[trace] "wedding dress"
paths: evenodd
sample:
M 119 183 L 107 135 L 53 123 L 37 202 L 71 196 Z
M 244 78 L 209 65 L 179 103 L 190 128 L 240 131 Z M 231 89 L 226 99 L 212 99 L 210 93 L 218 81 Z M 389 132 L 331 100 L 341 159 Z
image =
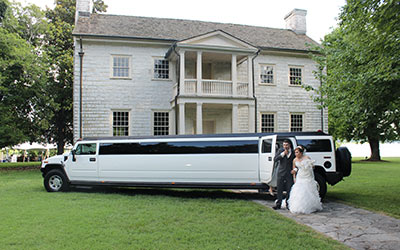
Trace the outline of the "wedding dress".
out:
M 310 159 L 304 159 L 301 161 L 296 161 L 295 163 L 298 170 L 295 184 L 292 186 L 288 203 L 289 203 L 289 208 L 292 213 L 300 213 L 309 214 L 316 211 L 322 210 L 322 206 L 317 188 L 317 183 L 314 179 L 313 167 L 314 161 Z

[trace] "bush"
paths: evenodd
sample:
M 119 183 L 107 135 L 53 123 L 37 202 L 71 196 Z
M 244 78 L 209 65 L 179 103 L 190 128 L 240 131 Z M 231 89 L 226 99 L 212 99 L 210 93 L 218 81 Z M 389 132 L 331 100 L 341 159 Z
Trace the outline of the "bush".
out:
M 0 163 L 0 171 L 3 170 L 18 170 L 35 169 L 39 169 L 41 165 L 41 162 L 13 162 L 11 163 Z

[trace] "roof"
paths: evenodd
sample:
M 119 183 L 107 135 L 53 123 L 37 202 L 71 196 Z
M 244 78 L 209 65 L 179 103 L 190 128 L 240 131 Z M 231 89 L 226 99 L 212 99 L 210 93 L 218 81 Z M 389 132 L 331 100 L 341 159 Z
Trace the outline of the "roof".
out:
M 146 17 L 99 14 L 91 14 L 90 17 L 80 17 L 73 32 L 74 36 L 92 36 L 121 38 L 161 40 L 173 42 L 179 41 L 217 30 L 221 30 L 231 35 L 256 47 L 263 49 L 293 50 L 306 51 L 309 49 L 307 44 L 312 44 L 317 45 L 319 44 L 306 35 L 301 35 L 287 29 L 281 29 L 225 23 L 220 23 L 199 21 L 175 19 Z

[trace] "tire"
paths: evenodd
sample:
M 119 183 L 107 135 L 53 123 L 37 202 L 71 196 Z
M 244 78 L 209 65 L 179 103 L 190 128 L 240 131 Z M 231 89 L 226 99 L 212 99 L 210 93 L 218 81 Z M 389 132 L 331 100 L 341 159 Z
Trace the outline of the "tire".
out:
M 341 172 L 343 175 L 343 177 L 346 177 L 350 175 L 351 173 L 352 168 L 351 163 L 351 154 L 347 147 L 338 147 L 336 151 L 336 168 L 337 172 Z
M 64 173 L 60 170 L 55 169 L 50 171 L 45 175 L 44 182 L 45 189 L 49 192 L 67 191 L 69 187 L 69 183 L 67 178 Z
M 315 179 L 318 185 L 318 190 L 321 200 L 324 198 L 327 192 L 327 186 L 325 178 L 321 175 L 317 173 L 315 173 Z

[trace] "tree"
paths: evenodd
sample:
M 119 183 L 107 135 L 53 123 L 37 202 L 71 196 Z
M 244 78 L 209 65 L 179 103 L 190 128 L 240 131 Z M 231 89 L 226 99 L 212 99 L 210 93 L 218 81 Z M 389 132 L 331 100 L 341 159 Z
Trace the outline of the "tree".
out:
M 23 7 L 17 3 L 10 4 L 9 2 L 2 0 L 0 4 L 1 23 L 0 28 L 0 118 L 1 122 L 0 127 L 0 148 L 7 146 L 11 146 L 29 140 L 33 141 L 39 136 L 38 123 L 39 119 L 37 109 L 41 95 L 41 91 L 45 78 L 41 77 L 45 74 L 45 65 L 36 47 L 40 42 L 40 32 L 45 28 L 45 23 L 41 21 L 43 14 L 36 6 L 31 6 Z
M 362 142 L 369 142 L 371 150 L 370 160 L 380 160 L 379 142 L 400 140 L 400 2 L 389 0 L 348 0 L 339 17 L 339 27 L 325 37 L 319 49 L 322 55 L 313 57 L 319 65 L 319 70 L 316 74 L 323 84 L 319 90 L 320 98 L 315 98 L 318 103 L 322 102 L 329 110 L 329 132 L 338 139 L 351 140 Z
M 72 97 L 73 75 L 73 55 L 74 47 L 72 33 L 74 26 L 75 19 L 76 0 L 57 0 L 55 8 L 46 10 L 46 16 L 49 22 L 49 28 L 45 35 L 46 45 L 44 50 L 48 58 L 50 67 L 48 71 L 48 76 L 46 88 L 47 98 L 43 106 L 44 107 L 43 114 L 48 123 L 48 127 L 43 133 L 48 141 L 57 143 L 57 153 L 62 154 L 66 143 L 72 143 L 73 138 L 72 123 Z M 106 11 L 107 5 L 104 4 L 103 0 L 94 0 L 93 12 L 101 12 Z
M 5 15 L 5 13 L 6 12 L 8 5 L 7 7 L 7 2 L 4 0 L 0 0 L 0 21 L 1 23 L 3 19 Z

